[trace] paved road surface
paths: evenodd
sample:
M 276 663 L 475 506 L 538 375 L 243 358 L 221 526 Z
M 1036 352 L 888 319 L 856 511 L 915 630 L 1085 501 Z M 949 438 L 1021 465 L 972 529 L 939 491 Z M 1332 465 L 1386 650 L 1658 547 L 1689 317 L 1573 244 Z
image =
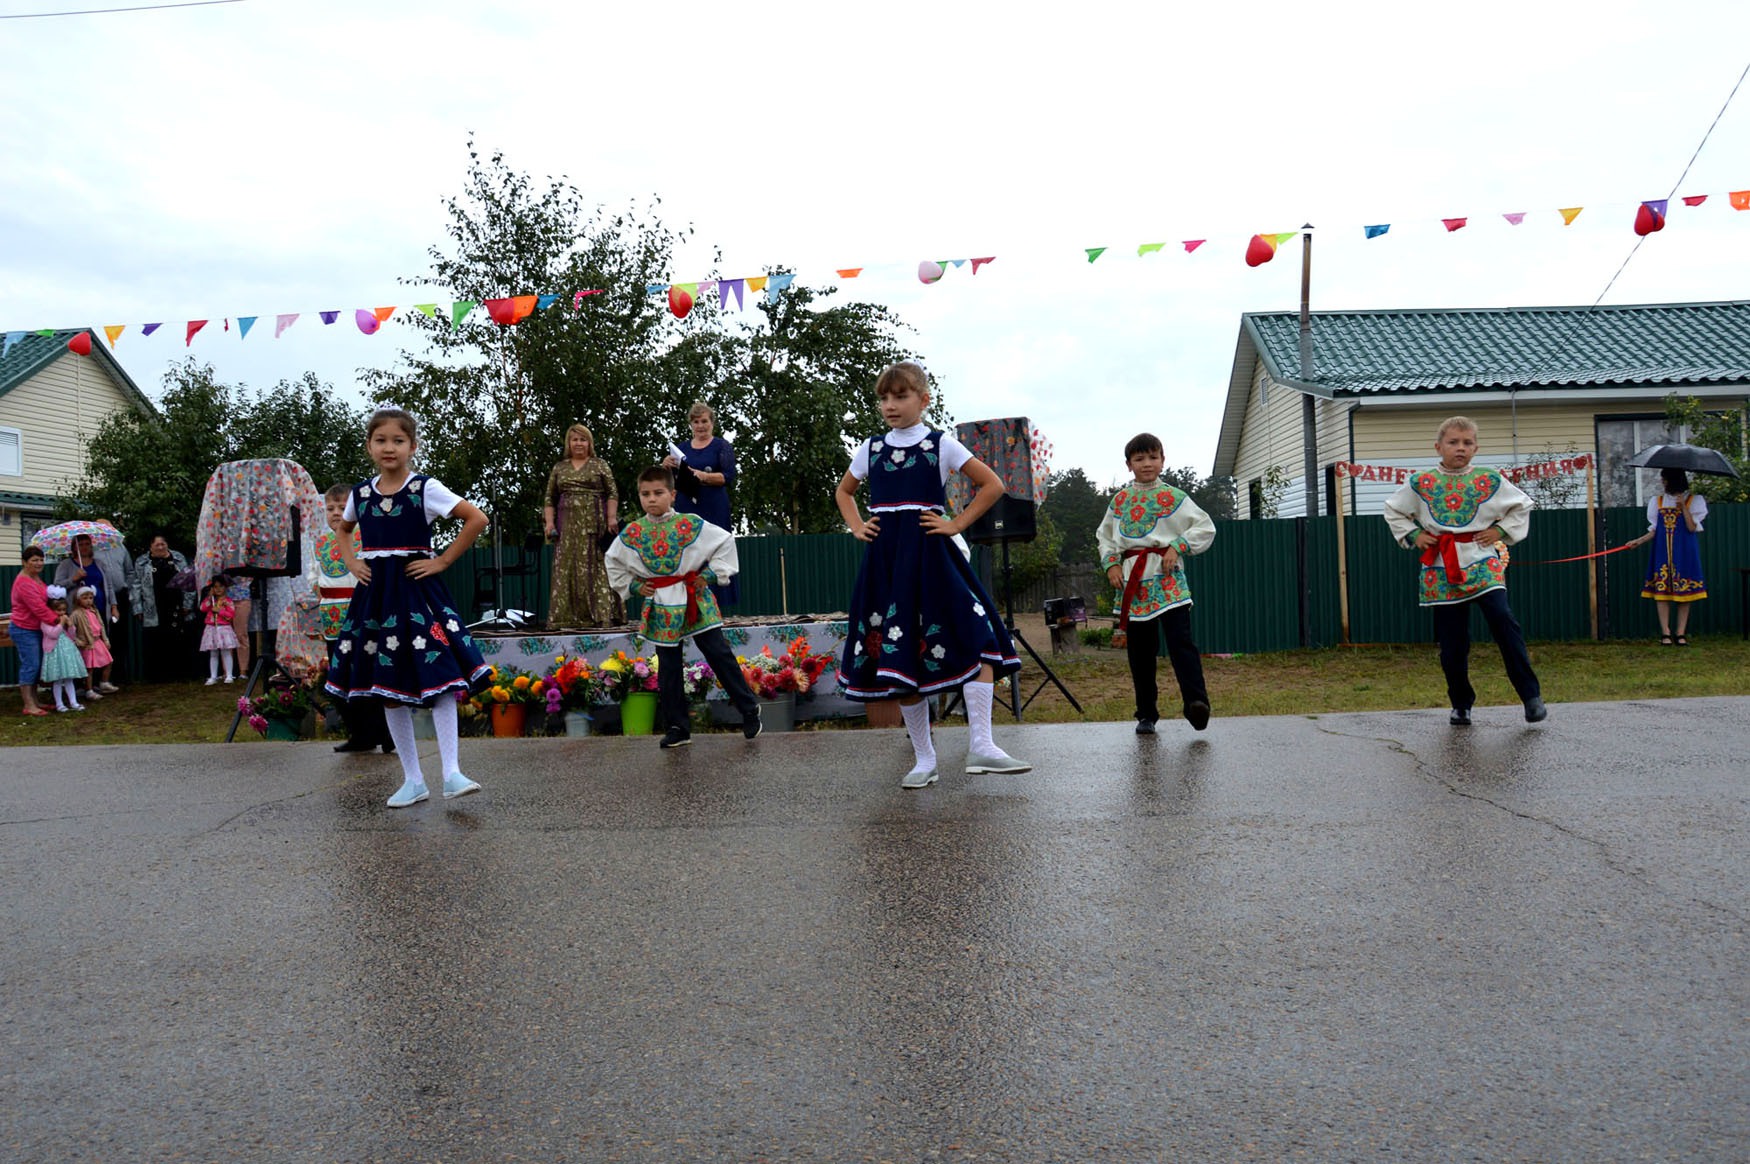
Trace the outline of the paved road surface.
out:
M 393 813 L 380 803 L 398 780 L 394 759 L 335 757 L 324 744 L 6 750 L 0 781 L 0 871 L 3 881 L 0 1158 L 11 1161 L 334 1160 L 530 1161 L 1743 1160 L 1750 1157 L 1750 748 L 1750 699 L 1554 707 L 1548 724 L 1528 729 L 1512 709 L 1483 709 L 1467 733 L 1432 712 L 1231 720 L 1139 741 L 1124 724 L 999 727 L 999 741 L 1039 765 L 1028 777 L 954 776 L 920 795 L 896 787 L 910 755 L 899 731 L 712 737 L 671 755 L 646 740 L 465 741 L 463 755 L 483 794 Z M 964 749 L 964 727 L 940 733 L 944 760 Z

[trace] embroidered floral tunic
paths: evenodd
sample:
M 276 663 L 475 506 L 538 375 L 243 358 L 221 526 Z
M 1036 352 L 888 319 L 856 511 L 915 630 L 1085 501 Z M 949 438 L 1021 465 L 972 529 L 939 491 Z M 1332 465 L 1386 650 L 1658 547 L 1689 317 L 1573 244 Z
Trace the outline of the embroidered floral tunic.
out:
M 346 699 L 373 698 L 410 705 L 430 705 L 446 693 L 479 686 L 491 675 L 439 574 L 416 579 L 406 573 L 406 565 L 417 557 L 432 557 L 430 520 L 449 515 L 461 499 L 434 479 L 415 474 L 395 494 L 381 494 L 376 478 L 356 485 L 349 497 L 343 517 L 356 523 L 362 547 L 358 556 L 370 566 L 371 581 L 357 583 L 331 655 L 326 690 Z
M 952 537 L 927 533 L 920 519 L 924 511 L 945 512 L 945 478 L 972 457 L 966 447 L 941 432 L 920 425 L 871 438 L 856 453 L 849 472 L 869 482 L 871 511 L 877 518 L 878 535 L 868 544 L 848 609 L 852 632 L 845 645 L 841 666 L 842 693 L 854 700 L 869 701 L 940 691 L 965 684 L 987 663 L 998 678 L 1019 670 L 1019 659 L 997 609 Z
M 1212 520 L 1186 493 L 1158 479 L 1149 485 L 1134 480 L 1118 491 L 1095 533 L 1103 570 L 1118 564 L 1127 580 L 1139 555 L 1125 558 L 1126 551 L 1173 548 L 1181 559 L 1171 574 L 1164 573 L 1160 554 L 1142 554 L 1142 581 L 1130 605 L 1129 618 L 1144 622 L 1172 609 L 1193 603 L 1183 568 L 1183 558 L 1204 552 L 1214 540 L 1216 530 Z
M 738 557 L 733 536 L 698 516 L 671 512 L 659 518 L 643 517 L 624 527 L 607 552 L 605 562 L 609 583 L 618 592 L 631 595 L 644 580 L 659 580 L 655 594 L 644 601 L 640 634 L 655 645 L 670 646 L 723 623 L 713 587 L 738 573 Z
M 1493 468 L 1472 465 L 1459 474 L 1437 468 L 1416 473 L 1385 501 L 1384 513 L 1393 537 L 1405 548 L 1415 548 L 1416 534 L 1425 531 L 1441 539 L 1438 545 L 1423 554 L 1419 585 L 1419 605 L 1432 606 L 1464 602 L 1506 585 L 1507 555 L 1495 547 L 1484 547 L 1474 540 L 1476 534 L 1495 527 L 1503 534 L 1502 545 L 1516 544 L 1528 534 L 1532 500 Z
M 315 542 L 315 557 L 318 574 L 319 614 L 320 631 L 323 638 L 329 640 L 337 639 L 354 591 L 357 581 L 347 568 L 341 554 L 340 535 L 330 531 L 321 535 Z M 363 548 L 356 530 L 351 536 L 355 554 Z

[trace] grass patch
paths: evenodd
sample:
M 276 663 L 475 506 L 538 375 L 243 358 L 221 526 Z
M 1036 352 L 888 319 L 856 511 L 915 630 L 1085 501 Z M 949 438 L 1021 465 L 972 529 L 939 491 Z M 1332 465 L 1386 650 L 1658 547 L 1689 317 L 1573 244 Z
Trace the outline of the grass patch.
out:
M 1215 716 L 1292 715 L 1447 707 L 1445 689 L 1434 644 L 1280 652 L 1203 660 Z M 1532 643 L 1530 651 L 1547 699 L 1553 703 L 1750 695 L 1750 642 L 1726 635 L 1692 639 L 1689 648 L 1663 648 L 1654 641 Z M 16 691 L 0 697 L 0 745 L 214 743 L 223 741 L 244 684 L 208 686 L 198 681 L 132 686 L 91 705 L 87 712 L 31 719 L 20 716 Z M 1123 651 L 1088 650 L 1046 657 L 1086 710 L 1078 715 L 1049 684 L 1026 711 L 1026 722 L 1127 721 L 1135 713 L 1127 665 Z M 1492 642 L 1473 647 L 1472 676 L 1480 706 L 1517 704 Z M 1158 661 L 1162 710 L 1171 718 L 1177 715 L 1178 695 L 1167 660 Z M 1030 695 L 1043 677 L 1031 666 L 1022 673 L 1022 698 Z M 239 728 L 238 741 L 260 742 L 246 723 Z

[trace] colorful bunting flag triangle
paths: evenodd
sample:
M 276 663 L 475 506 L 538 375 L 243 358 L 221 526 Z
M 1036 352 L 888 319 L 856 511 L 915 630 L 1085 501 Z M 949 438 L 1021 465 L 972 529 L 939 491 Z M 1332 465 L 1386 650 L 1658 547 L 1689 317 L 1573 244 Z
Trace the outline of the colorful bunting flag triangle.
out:
M 188 321 L 185 339 L 185 347 L 191 346 L 193 337 L 207 324 L 207 320 Z
M 238 317 L 238 321 L 240 333 L 240 339 L 246 339 L 249 332 L 259 317 L 255 316 Z
M 745 282 L 748 289 L 757 292 L 765 290 L 767 283 L 767 277 L 762 276 L 758 277 L 748 277 Z
M 458 300 L 453 302 L 451 311 L 452 323 L 452 330 L 457 329 L 478 304 L 478 301 L 466 300 Z
M 858 277 L 864 268 L 860 267 L 850 268 L 836 269 L 837 276 L 843 279 L 850 279 Z
M 1708 196 L 1706 194 L 1697 196 L 1683 196 L 1682 201 L 1685 206 L 1694 207 L 1702 205 L 1706 200 Z
M 1510 224 L 1516 226 L 1521 225 L 1526 215 L 1526 212 L 1505 212 L 1502 217 Z
M 1448 233 L 1459 231 L 1467 225 L 1468 217 L 1458 217 L 1456 218 L 1443 218 L 1442 221 Z
M 319 315 L 324 325 L 331 325 L 335 323 L 340 313 L 338 309 L 334 310 L 319 311 Z
M 159 322 L 154 322 L 142 325 L 142 336 L 150 336 L 163 325 Z
M 1107 247 L 1096 247 L 1094 248 L 1085 248 L 1085 252 L 1087 256 L 1087 261 L 1091 264 L 1095 262 L 1105 251 Z
M 1569 208 L 1563 208 L 1559 210 L 1564 222 L 1564 226 L 1571 225 L 1583 210 L 1583 207 L 1573 207 Z
M 436 319 L 436 303 L 414 304 L 414 309 L 431 318 Z
M 1163 243 L 1145 243 L 1138 246 L 1137 253 L 1139 257 L 1151 253 L 1157 253 L 1161 251 L 1165 244 Z
M 1192 253 L 1207 241 L 1204 239 L 1198 239 L 1194 240 L 1184 240 L 1182 244 L 1186 253 L 1188 254 Z
M 1390 224 L 1364 225 L 1364 235 L 1365 239 L 1371 239 L 1383 236 L 1389 232 Z
M 113 350 L 118 339 L 125 330 L 126 325 L 106 325 L 103 329 L 110 347 Z
M 299 313 L 278 314 L 276 318 L 275 336 L 276 340 L 299 319 Z
M 971 273 L 976 276 L 981 266 L 994 262 L 996 256 L 988 256 L 986 257 L 973 258 L 970 260 L 971 266 Z
M 1750 210 L 1750 189 L 1745 190 L 1733 191 L 1728 193 L 1729 204 L 1736 210 Z

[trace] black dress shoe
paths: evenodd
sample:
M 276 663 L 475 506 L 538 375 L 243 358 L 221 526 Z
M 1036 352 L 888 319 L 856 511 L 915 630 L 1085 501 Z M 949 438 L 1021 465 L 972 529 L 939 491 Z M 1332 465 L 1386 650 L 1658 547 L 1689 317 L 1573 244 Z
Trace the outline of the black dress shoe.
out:
M 377 745 L 373 743 L 356 739 L 350 739 L 332 748 L 335 753 L 352 753 L 369 751 Z
M 394 754 L 396 750 L 395 745 L 392 740 L 386 740 L 380 745 L 383 754 Z
M 690 745 L 691 741 L 690 732 L 682 728 L 670 727 L 659 742 L 659 747 L 664 750 L 674 749 Z
M 1532 723 L 1540 722 L 1547 718 L 1548 712 L 1543 700 L 1539 697 L 1534 697 L 1524 702 L 1525 722 Z
M 1156 721 L 1150 718 L 1138 719 L 1135 729 L 1135 734 L 1142 736 L 1149 736 L 1157 734 Z
M 1470 709 L 1452 708 L 1449 717 L 1449 724 L 1455 727 L 1464 726 L 1469 727 L 1472 723 Z
M 1185 717 L 1195 731 L 1202 731 L 1207 727 L 1211 714 L 1211 708 L 1207 702 L 1200 700 L 1194 700 L 1185 706 L 1184 711 Z

